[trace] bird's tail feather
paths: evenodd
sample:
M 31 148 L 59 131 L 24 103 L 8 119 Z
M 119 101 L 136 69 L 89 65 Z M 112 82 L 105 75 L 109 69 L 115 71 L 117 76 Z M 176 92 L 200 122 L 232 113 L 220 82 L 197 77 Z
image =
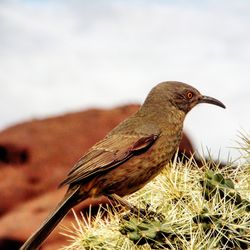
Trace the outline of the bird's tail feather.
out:
M 66 195 L 63 199 L 57 206 L 54 210 L 47 218 L 43 223 L 38 229 L 38 230 L 33 233 L 23 245 L 20 249 L 21 250 L 37 250 L 38 248 L 54 229 L 61 220 L 66 216 L 69 211 L 76 203 L 76 196 L 79 191 L 77 187 L 73 192 L 67 193 Z

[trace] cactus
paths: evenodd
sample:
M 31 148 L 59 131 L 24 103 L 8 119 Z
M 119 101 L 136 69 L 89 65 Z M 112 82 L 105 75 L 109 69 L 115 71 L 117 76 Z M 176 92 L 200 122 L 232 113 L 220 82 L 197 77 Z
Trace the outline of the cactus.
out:
M 220 173 L 215 173 L 211 170 L 208 170 L 205 174 L 205 178 L 201 180 L 200 181 L 200 182 L 203 187 L 204 198 L 208 201 L 215 197 L 217 194 L 219 197 L 219 199 L 224 199 L 227 201 L 229 201 L 238 206 L 241 207 L 243 206 L 245 208 L 246 212 L 250 212 L 250 203 L 247 199 L 243 199 L 239 193 L 235 190 L 235 186 L 233 182 L 230 178 L 224 178 L 224 176 Z
M 126 235 L 134 244 L 138 245 L 142 245 L 147 244 L 153 249 L 160 249 L 164 248 L 166 249 L 174 246 L 178 246 L 181 243 L 179 238 L 184 236 L 179 234 L 171 229 L 176 227 L 176 225 L 171 225 L 166 221 L 161 221 L 152 219 L 154 218 L 149 219 L 145 219 L 137 218 L 133 216 L 126 216 L 126 219 L 121 220 L 120 225 L 120 230 L 121 234 Z
M 77 225 L 72 229 L 68 229 L 65 234 L 73 240 L 71 245 L 65 246 L 63 250 L 102 250 L 107 249 L 114 250 L 118 249 L 125 250 L 176 249 L 186 250 L 201 249 L 250 249 L 250 142 L 248 138 L 246 149 L 242 162 L 237 162 L 234 167 L 228 166 L 222 169 L 218 168 L 210 162 L 204 162 L 203 168 L 198 168 L 192 160 L 183 163 L 175 161 L 162 172 L 156 179 L 134 194 L 126 198 L 131 203 L 139 208 L 143 208 L 146 212 L 144 217 L 132 214 L 127 211 L 121 212 L 108 212 L 108 216 L 104 218 L 100 212 L 94 219 L 87 219 L 83 217 L 83 223 L 76 217 Z
M 193 217 L 193 222 L 197 224 L 201 224 L 203 229 L 206 234 L 210 234 L 210 239 L 214 239 L 216 246 L 225 249 L 248 249 L 249 245 L 249 229 L 241 226 L 241 220 L 238 218 L 232 218 L 225 216 L 222 214 L 213 214 L 209 212 L 205 207 L 201 212 L 201 213 Z M 250 225 L 250 221 L 248 221 L 248 225 Z

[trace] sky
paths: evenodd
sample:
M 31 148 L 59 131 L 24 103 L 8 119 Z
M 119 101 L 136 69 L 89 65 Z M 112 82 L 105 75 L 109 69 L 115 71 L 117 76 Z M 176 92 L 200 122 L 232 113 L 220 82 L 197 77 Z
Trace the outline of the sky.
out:
M 219 154 L 224 161 L 230 156 L 237 157 L 239 153 L 236 149 L 239 132 L 249 132 L 250 80 L 249 72 L 250 64 L 250 1 L 246 0 L 199 0 L 183 1 L 159 0 L 151 1 L 128 0 L 124 1 L 112 0 L 99 1 L 53 0 L 0 0 L 0 129 L 32 119 L 40 119 L 51 116 L 97 107 L 108 108 L 130 103 L 142 102 L 151 88 L 159 82 L 170 80 L 176 80 L 191 84 L 205 94 L 219 99 L 227 106 L 226 110 L 210 105 L 199 105 L 187 115 L 184 127 L 199 151 L 209 152 L 216 158 Z

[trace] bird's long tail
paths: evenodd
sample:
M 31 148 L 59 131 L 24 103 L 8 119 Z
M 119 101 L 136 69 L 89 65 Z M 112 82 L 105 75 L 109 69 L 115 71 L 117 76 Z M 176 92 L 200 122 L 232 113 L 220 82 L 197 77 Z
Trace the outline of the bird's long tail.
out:
M 77 202 L 76 202 L 78 195 L 78 188 L 77 188 L 71 192 L 69 192 L 65 195 L 64 199 L 60 202 L 54 210 L 43 223 L 38 229 L 38 230 L 33 233 L 23 245 L 20 249 L 21 250 L 37 250 L 38 248 L 54 229 L 57 225 L 67 214 L 70 210 Z

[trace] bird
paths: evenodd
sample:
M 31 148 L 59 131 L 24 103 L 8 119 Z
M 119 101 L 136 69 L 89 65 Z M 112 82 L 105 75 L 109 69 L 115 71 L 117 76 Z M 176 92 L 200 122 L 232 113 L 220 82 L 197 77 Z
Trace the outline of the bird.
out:
M 28 239 L 19 250 L 35 250 L 42 244 L 57 225 L 73 207 L 88 198 L 96 198 L 104 196 L 125 206 L 130 206 L 122 196 L 131 194 L 140 189 L 160 173 L 173 156 L 177 150 L 182 136 L 184 119 L 189 111 L 198 104 L 203 103 L 207 103 L 226 108 L 222 102 L 214 98 L 202 94 L 195 88 L 188 84 L 176 81 L 166 81 L 158 84 L 152 88 L 138 111 L 123 121 L 114 128 L 101 140 L 95 144 L 79 159 L 59 186 L 69 185 L 66 193 L 62 200 L 48 217 L 37 230 Z

